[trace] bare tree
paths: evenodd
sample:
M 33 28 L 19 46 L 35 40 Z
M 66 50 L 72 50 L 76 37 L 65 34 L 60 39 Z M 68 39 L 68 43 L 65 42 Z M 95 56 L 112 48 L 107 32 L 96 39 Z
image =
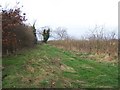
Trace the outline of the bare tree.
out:
M 42 41 L 43 39 L 42 33 L 43 31 L 39 29 L 37 29 L 36 32 L 36 34 L 38 38 L 38 40 Z
M 60 40 L 63 40 L 67 38 L 68 36 L 66 29 L 67 28 L 62 27 L 58 27 L 54 32 L 55 32 L 55 37 Z

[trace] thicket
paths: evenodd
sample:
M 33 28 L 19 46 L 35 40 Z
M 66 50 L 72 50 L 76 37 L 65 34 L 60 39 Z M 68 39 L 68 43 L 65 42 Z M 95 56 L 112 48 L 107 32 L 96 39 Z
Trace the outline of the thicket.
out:
M 33 34 L 33 30 L 31 26 L 28 26 L 23 23 L 28 19 L 25 18 L 26 14 L 21 12 L 20 8 L 13 8 L 11 9 L 2 9 L 2 13 L 1 11 L 2 17 L 2 54 L 6 54 L 15 53 L 16 51 L 26 47 L 30 47 L 34 46 L 34 38 L 35 38 Z

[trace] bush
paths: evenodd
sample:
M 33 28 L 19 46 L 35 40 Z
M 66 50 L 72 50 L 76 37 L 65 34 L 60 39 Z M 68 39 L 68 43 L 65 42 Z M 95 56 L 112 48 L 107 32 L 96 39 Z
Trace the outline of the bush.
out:
M 27 26 L 22 22 L 26 21 L 25 16 L 27 14 L 23 13 L 23 15 L 21 15 L 21 11 L 20 8 L 15 9 L 3 10 L 2 11 L 2 52 L 3 54 L 12 53 L 17 52 L 15 51 L 22 49 L 20 48 L 31 47 L 34 45 L 34 40 L 35 36 L 34 38 L 32 27 L 28 26 Z
M 34 45 L 34 37 L 35 39 L 32 28 L 30 26 L 20 25 L 18 27 L 17 25 L 14 29 L 18 43 L 18 47 L 20 48 L 31 47 Z

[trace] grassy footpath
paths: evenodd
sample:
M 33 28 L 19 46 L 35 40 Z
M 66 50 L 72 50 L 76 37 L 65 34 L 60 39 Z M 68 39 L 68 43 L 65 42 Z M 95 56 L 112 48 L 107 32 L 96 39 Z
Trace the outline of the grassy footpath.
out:
M 15 56 L 4 57 L 2 61 L 4 69 L 3 70 L 3 84 L 2 82 L 3 88 L 13 88 L 11 87 L 20 88 L 42 88 L 46 87 L 59 88 L 64 88 L 68 87 L 73 88 L 107 88 L 118 87 L 118 71 L 117 66 L 107 63 L 100 63 L 93 60 L 85 60 L 81 59 L 77 56 L 74 54 L 67 51 L 62 50 L 49 45 L 38 45 L 36 48 L 27 50 Z

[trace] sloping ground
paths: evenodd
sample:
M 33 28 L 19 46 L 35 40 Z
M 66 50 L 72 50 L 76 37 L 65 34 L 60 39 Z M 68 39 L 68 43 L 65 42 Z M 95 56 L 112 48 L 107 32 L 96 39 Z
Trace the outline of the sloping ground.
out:
M 36 48 L 24 51 L 15 56 L 4 57 L 2 61 L 3 65 L 3 84 L 2 82 L 3 88 L 13 88 L 11 87 L 18 88 L 51 88 L 49 87 L 56 88 L 67 88 L 65 87 L 74 88 L 107 88 L 118 87 L 118 70 L 117 65 L 112 66 L 114 65 L 107 63 L 100 63 L 93 60 L 84 60 L 80 58 L 76 55 L 67 51 L 62 50 L 49 45 L 38 45 Z

